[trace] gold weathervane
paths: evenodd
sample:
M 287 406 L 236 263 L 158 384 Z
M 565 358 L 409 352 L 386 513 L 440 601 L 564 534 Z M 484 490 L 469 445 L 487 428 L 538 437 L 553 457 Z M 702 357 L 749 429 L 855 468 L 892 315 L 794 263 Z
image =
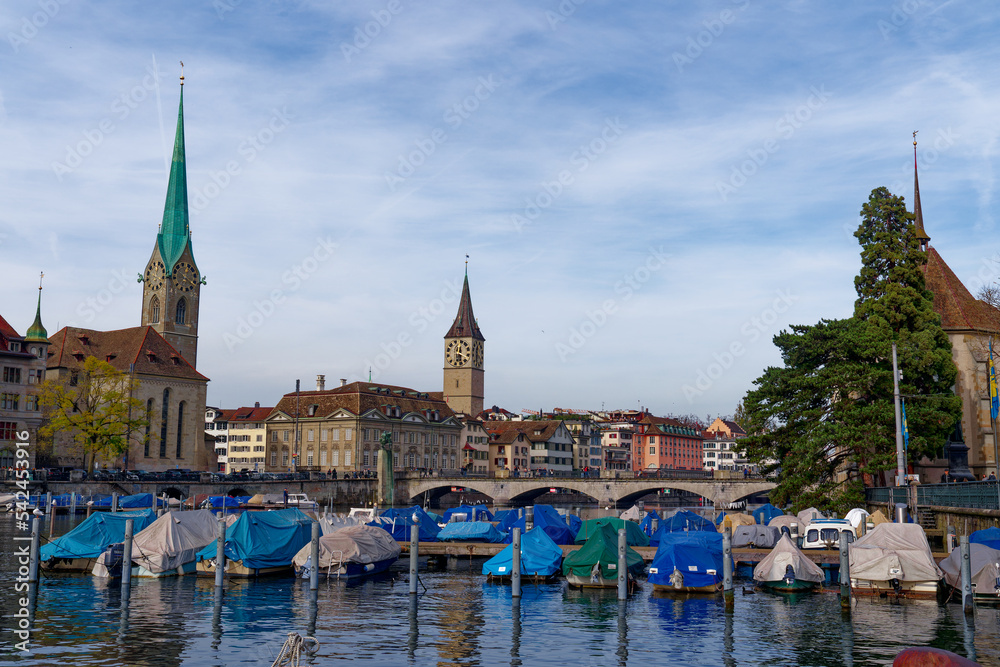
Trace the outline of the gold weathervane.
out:
M 184 78 L 183 71 L 184 65 L 183 61 L 180 61 L 181 70 L 180 81 L 180 85 L 183 86 L 184 84 Z
M 917 145 L 916 135 L 918 131 L 913 131 L 913 144 L 915 148 Z
M 42 281 L 44 277 L 44 272 L 40 272 L 39 288 L 37 288 L 41 291 L 43 289 L 42 286 Z

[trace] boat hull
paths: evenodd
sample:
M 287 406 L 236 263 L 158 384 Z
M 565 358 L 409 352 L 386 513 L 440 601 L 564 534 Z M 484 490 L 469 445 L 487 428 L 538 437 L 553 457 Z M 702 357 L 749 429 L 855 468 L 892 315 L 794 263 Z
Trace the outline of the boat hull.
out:
M 897 593 L 891 584 L 884 580 L 875 580 L 857 579 L 851 578 L 851 589 L 852 595 L 863 597 L 882 597 L 887 596 L 892 598 L 911 599 L 933 600 L 937 599 L 939 585 L 938 581 L 900 581 L 900 593 Z
M 372 576 L 386 571 L 398 560 L 398 556 L 371 563 L 362 563 L 350 562 L 341 564 L 339 567 L 333 566 L 326 568 L 320 568 L 319 575 L 329 579 L 339 579 L 354 580 Z M 300 568 L 296 568 L 296 575 L 301 577 L 305 575 Z
M 600 576 L 597 577 L 568 574 L 566 578 L 570 586 L 581 588 L 617 588 L 617 577 L 613 579 L 606 579 Z
M 224 571 L 226 576 L 230 577 L 245 578 L 252 578 L 266 576 L 286 576 L 292 574 L 293 570 L 291 565 L 263 568 L 250 568 L 243 565 L 242 561 L 227 560 Z M 196 570 L 198 576 L 214 577 L 216 573 L 216 568 L 214 560 L 202 560 L 197 563 Z
M 190 574 L 196 572 L 198 564 L 194 561 L 190 561 L 176 568 L 170 570 L 159 572 L 153 572 L 141 566 L 132 565 L 132 577 L 161 578 Z
M 41 562 L 41 569 L 50 572 L 76 572 L 87 573 L 91 572 L 98 558 L 75 558 L 71 559 L 59 558 L 53 558 Z
M 797 580 L 787 583 L 783 580 L 771 582 L 764 581 L 758 582 L 759 586 L 770 591 L 785 593 L 798 593 L 815 590 L 819 587 L 819 583 L 806 581 Z
M 723 584 L 721 581 L 711 585 L 701 586 L 686 586 L 676 587 L 672 585 L 660 584 L 655 584 L 653 588 L 654 593 L 665 595 L 686 595 L 690 594 L 701 595 L 713 595 L 723 590 Z

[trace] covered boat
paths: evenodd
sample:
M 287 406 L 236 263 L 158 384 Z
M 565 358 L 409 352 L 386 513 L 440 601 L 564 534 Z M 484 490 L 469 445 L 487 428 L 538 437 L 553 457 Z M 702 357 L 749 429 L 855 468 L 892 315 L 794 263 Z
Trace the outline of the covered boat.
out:
M 319 541 L 319 574 L 332 578 L 356 579 L 386 571 L 398 558 L 402 549 L 387 531 L 375 526 L 362 525 L 342 527 L 334 533 L 323 535 Z M 311 543 L 306 543 L 294 556 L 293 563 L 297 574 L 304 578 L 310 577 L 311 559 Z
M 559 514 L 555 508 L 549 505 L 540 504 L 533 507 L 533 529 L 540 526 L 555 543 L 560 545 L 573 544 L 577 533 L 567 522 L 566 518 Z M 512 539 L 511 534 L 514 527 L 520 528 L 522 535 L 526 533 L 526 516 L 521 516 L 512 522 L 507 530 L 507 534 L 503 541 L 509 544 Z
M 732 548 L 760 548 L 771 549 L 778 543 L 781 534 L 778 528 L 761 525 L 743 525 L 737 527 L 732 536 Z
M 642 519 L 643 513 L 637 504 L 622 512 L 619 517 L 624 520 L 638 522 Z
M 994 549 L 1000 549 L 1000 528 L 996 527 L 992 527 L 987 529 L 978 530 L 972 533 L 969 537 L 969 542 L 973 544 L 977 543 L 985 545 Z
M 659 524 L 661 520 L 657 512 L 649 510 L 639 523 L 640 527 L 645 534 L 650 537 L 654 534 L 659 527 Z
M 856 529 L 860 527 L 862 522 L 866 521 L 870 515 L 868 511 L 862 508 L 853 508 L 844 517 L 844 519 L 850 522 L 852 526 Z
M 369 525 L 377 526 L 389 532 L 396 541 L 410 542 L 410 527 L 414 525 L 414 515 L 419 529 L 418 539 L 422 542 L 429 542 L 436 541 L 441 528 L 420 506 L 416 505 L 406 509 L 388 509 Z
M 134 536 L 132 554 L 133 576 L 161 577 L 194 573 L 197 552 L 217 539 L 219 520 L 209 509 L 166 513 Z M 104 577 L 109 576 L 108 565 L 109 553 L 105 551 L 93 568 L 93 575 Z M 230 517 L 230 522 L 235 521 L 235 517 Z
M 823 549 L 828 550 L 839 549 L 841 535 L 846 534 L 848 544 L 853 543 L 856 537 L 856 530 L 849 521 L 841 519 L 817 519 L 806 526 L 802 534 L 801 549 Z
M 124 542 L 127 519 L 133 519 L 133 535 L 137 534 L 151 524 L 156 518 L 154 512 L 150 509 L 136 512 L 94 513 L 69 532 L 40 548 L 40 559 L 44 569 L 65 571 L 88 572 L 92 570 L 97 559 L 110 545 Z
M 449 523 L 437 534 L 437 540 L 441 542 L 470 542 L 493 543 L 502 543 L 505 537 L 492 523 L 485 521 L 470 521 L 466 522 L 455 522 Z
M 612 523 L 607 522 L 594 525 L 589 537 L 581 548 L 572 552 L 563 559 L 562 571 L 570 585 L 580 587 L 613 588 L 617 586 L 617 577 L 618 541 L 617 530 Z M 645 566 L 642 557 L 629 546 L 626 550 L 626 563 L 629 580 L 635 580 L 642 572 Z M 622 522 L 632 525 L 638 530 L 638 525 L 631 522 Z
M 800 535 L 804 526 L 798 522 L 797 516 L 793 515 L 782 515 L 772 518 L 767 524 L 768 527 L 775 527 L 781 532 L 785 527 L 790 531 L 793 524 L 797 525 L 797 531 Z
M 521 517 L 521 513 L 519 509 L 508 509 L 495 512 L 494 517 L 498 529 L 502 532 L 509 532 L 510 527 Z
M 602 526 L 607 525 L 612 528 L 613 533 L 617 535 L 617 531 L 623 527 L 626 531 L 626 538 L 628 547 L 639 546 L 649 546 L 649 539 L 641 529 L 637 523 L 614 517 L 605 517 L 597 519 L 588 520 L 583 522 L 580 529 L 575 538 L 575 543 L 580 544 L 587 542 L 592 535 Z
M 970 551 L 971 579 L 973 587 L 973 597 L 976 602 L 994 604 L 1000 603 L 1000 550 L 988 546 L 982 543 L 969 543 Z M 961 550 L 956 549 L 939 564 L 947 584 L 958 591 L 958 599 L 961 600 L 961 565 L 962 561 Z
M 800 527 L 806 526 L 813 521 L 817 519 L 821 519 L 825 518 L 823 513 L 815 507 L 810 507 L 797 513 L 798 522 Z
M 131 495 L 119 496 L 117 507 L 120 509 L 131 509 L 154 508 L 154 496 L 150 493 L 140 493 Z M 93 508 L 105 508 L 110 509 L 113 505 L 113 497 L 109 496 L 93 500 Z M 162 505 L 162 501 L 159 501 L 159 505 Z
M 253 496 L 226 496 L 209 496 L 200 506 L 204 508 L 218 509 L 237 508 L 248 505 Z
M 460 506 L 446 510 L 442 516 L 441 523 L 448 523 L 461 520 L 468 521 L 493 521 L 494 517 L 486 505 L 480 505 L 476 506 L 470 505 L 460 505 Z M 465 519 L 453 518 L 457 515 L 464 515 Z
M 759 525 L 767 526 L 770 520 L 778 516 L 782 516 L 784 513 L 780 509 L 769 503 L 768 503 L 753 510 L 751 514 Z
M 248 512 L 241 513 L 227 530 L 225 546 L 225 571 L 228 576 L 247 577 L 286 573 L 290 571 L 293 558 L 300 549 L 311 541 L 312 520 L 297 508 L 277 510 Z M 216 545 L 212 542 L 197 553 L 197 574 L 205 576 L 214 576 L 216 565 Z
M 919 598 L 932 599 L 936 597 L 939 580 L 943 577 L 943 573 L 934 560 L 924 530 L 917 524 L 882 523 L 851 544 L 849 557 L 852 592 L 857 595 L 876 596 L 892 595 L 898 598 Z
M 723 532 L 728 526 L 733 533 L 739 525 L 756 525 L 756 521 L 753 516 L 747 514 L 737 513 L 727 513 L 722 518 L 721 522 L 718 522 L 718 531 Z
M 671 532 L 663 535 L 652 562 L 649 567 L 647 578 L 657 592 L 684 593 L 714 593 L 722 590 L 723 582 L 723 535 L 716 532 L 696 531 L 694 532 Z
M 783 535 L 768 555 L 754 568 L 753 579 L 762 587 L 781 592 L 799 592 L 816 588 L 825 581 L 825 572 L 808 558 L 797 548 L 788 535 Z
M 542 579 L 551 577 L 559 573 L 563 557 L 562 550 L 541 527 L 536 527 L 521 536 L 521 576 Z M 492 580 L 509 580 L 513 566 L 513 544 L 511 544 L 483 564 L 482 573 Z

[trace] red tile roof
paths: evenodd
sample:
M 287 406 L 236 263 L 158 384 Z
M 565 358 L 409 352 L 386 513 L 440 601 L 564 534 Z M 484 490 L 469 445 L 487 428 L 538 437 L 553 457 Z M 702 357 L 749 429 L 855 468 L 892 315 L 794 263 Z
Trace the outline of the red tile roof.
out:
M 562 422 L 557 420 L 549 421 L 489 421 L 484 423 L 483 427 L 490 435 L 490 443 L 508 444 L 518 440 L 518 435 L 523 435 L 525 440 L 532 442 L 546 442 L 554 436 Z
M 47 368 L 82 368 L 85 358 L 91 356 L 109 363 L 120 371 L 128 372 L 130 364 L 134 364 L 134 374 L 155 375 L 185 379 L 209 381 L 207 377 L 197 371 L 152 327 L 147 326 L 110 331 L 89 330 L 76 327 L 64 327 L 49 338 L 51 345 Z
M 926 286 L 934 295 L 933 309 L 940 315 L 943 328 L 947 331 L 970 330 L 992 333 L 1000 333 L 1000 311 L 986 303 L 975 298 L 962 283 L 933 247 L 929 247 L 926 252 L 927 262 L 924 267 Z
M 0 315 L 0 335 L 1 335 L 9 339 L 13 338 L 16 339 L 20 339 L 21 337 L 13 327 Z
M 455 415 L 438 392 L 419 392 L 410 388 L 371 382 L 355 382 L 325 391 L 304 391 L 285 394 L 272 411 L 271 415 L 282 412 L 294 418 L 296 410 L 296 401 L 298 395 L 299 417 L 307 417 L 310 405 L 317 405 L 315 417 L 324 417 L 340 409 L 345 409 L 357 416 L 372 409 L 381 410 L 383 406 L 398 406 L 402 414 L 413 413 L 422 413 L 426 410 L 437 411 L 440 422 Z
M 242 407 L 235 409 L 221 409 L 217 421 L 262 422 L 275 409 L 272 407 Z

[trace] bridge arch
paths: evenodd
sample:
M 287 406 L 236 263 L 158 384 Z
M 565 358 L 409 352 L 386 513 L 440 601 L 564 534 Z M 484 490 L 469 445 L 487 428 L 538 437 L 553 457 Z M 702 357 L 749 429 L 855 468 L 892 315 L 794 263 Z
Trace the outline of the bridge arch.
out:
M 600 500 L 589 493 L 561 485 L 550 484 L 520 492 L 510 496 L 507 502 L 513 506 L 518 506 L 530 504 L 550 492 L 550 489 L 555 488 L 564 491 L 570 491 L 588 496 L 594 503 L 600 504 Z
M 177 499 L 179 500 L 184 498 L 185 494 L 179 489 L 175 487 L 167 487 L 162 489 L 161 488 L 159 495 L 166 495 L 168 498 Z
M 245 496 L 250 496 L 255 495 L 247 492 L 244 488 L 240 487 L 235 487 L 230 489 L 225 494 L 230 497 Z

